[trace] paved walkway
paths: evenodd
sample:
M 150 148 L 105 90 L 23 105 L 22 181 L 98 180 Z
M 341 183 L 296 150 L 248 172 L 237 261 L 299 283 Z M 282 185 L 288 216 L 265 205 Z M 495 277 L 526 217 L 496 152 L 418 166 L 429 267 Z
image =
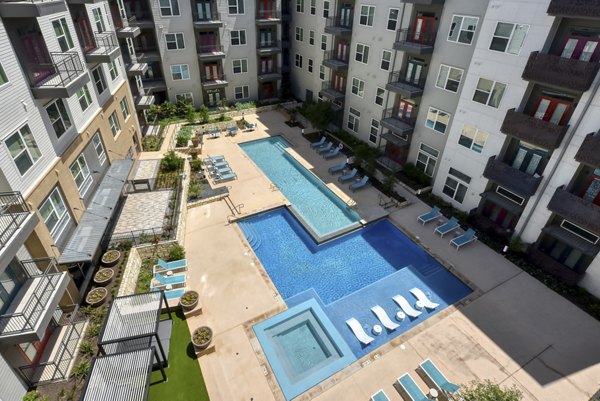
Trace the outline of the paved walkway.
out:
M 155 228 L 162 228 L 165 218 L 165 214 L 168 210 L 168 205 L 172 195 L 173 191 L 169 190 L 161 190 L 159 191 L 132 193 L 128 194 L 114 230 L 114 234 L 126 233 L 131 231 L 144 230 Z

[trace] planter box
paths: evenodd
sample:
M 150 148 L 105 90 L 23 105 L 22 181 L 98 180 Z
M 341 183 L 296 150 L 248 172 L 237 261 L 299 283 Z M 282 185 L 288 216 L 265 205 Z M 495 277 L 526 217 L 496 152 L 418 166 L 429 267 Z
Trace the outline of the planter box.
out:
M 121 252 L 116 250 L 111 250 L 107 252 L 102 256 L 101 261 L 102 266 L 109 267 L 113 267 L 119 264 L 120 261 L 122 256 Z M 118 253 L 118 255 L 116 259 L 111 261 L 106 261 L 105 258 L 107 254 L 111 253 L 114 252 Z
M 101 268 L 94 276 L 94 280 L 93 280 L 95 284 L 102 287 L 108 285 L 113 279 L 115 275 L 114 269 L 110 268 Z M 101 272 L 108 272 L 109 270 L 111 274 L 109 277 L 103 280 L 97 280 L 97 275 Z

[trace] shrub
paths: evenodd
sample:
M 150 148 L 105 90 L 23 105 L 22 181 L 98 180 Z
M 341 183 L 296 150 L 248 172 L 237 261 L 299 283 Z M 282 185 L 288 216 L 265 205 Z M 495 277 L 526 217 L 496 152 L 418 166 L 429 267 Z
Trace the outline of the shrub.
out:
M 22 400 L 25 401 L 48 401 L 49 399 L 48 397 L 41 394 L 35 390 L 33 390 L 28 392 L 23 396 Z
M 497 384 L 492 382 L 489 379 L 482 382 L 471 382 L 469 385 L 462 387 L 460 397 L 466 401 L 520 401 L 522 398 L 522 393 L 514 384 L 511 388 L 501 387 Z
M 385 193 L 389 195 L 394 191 L 394 187 L 397 181 L 397 179 L 394 173 L 392 172 L 388 172 L 385 176 L 382 185 L 382 189 L 383 188 Z
M 431 178 L 419 169 L 412 163 L 406 163 L 403 167 L 403 171 L 406 176 L 410 179 L 416 182 L 424 187 L 431 185 Z
M 156 151 L 160 149 L 160 140 L 157 136 L 153 135 L 149 136 L 146 136 L 142 138 L 142 147 L 143 151 Z
M 179 147 L 187 147 L 188 143 L 192 136 L 192 131 L 191 127 L 184 127 L 180 129 L 176 139 L 176 146 Z
M 175 152 L 171 150 L 171 151 L 167 152 L 161 161 L 160 167 L 162 171 L 167 172 L 175 172 L 181 170 L 184 164 L 184 159 L 178 156 Z
M 312 126 L 320 130 L 325 130 L 333 119 L 334 113 L 330 103 L 322 101 L 314 102 L 304 106 L 303 113 L 310 122 L 311 122 Z
M 200 195 L 201 189 L 201 184 L 197 182 L 197 183 L 190 184 L 188 192 L 188 196 L 191 198 L 196 198 Z
M 235 103 L 235 110 L 239 111 L 244 110 L 256 108 L 256 104 L 254 102 L 250 101 L 248 102 L 241 102 Z
M 209 110 L 206 105 L 202 105 L 199 110 L 198 115 L 199 119 L 202 124 L 204 124 L 208 123 L 210 116 Z
M 91 357 L 94 353 L 94 349 L 93 345 L 90 342 L 86 341 L 82 341 L 80 345 L 79 350 L 83 355 L 87 357 Z
M 86 338 L 88 338 L 90 339 L 95 337 L 99 335 L 101 329 L 99 325 L 95 324 L 90 324 L 87 329 L 85 334 Z
M 172 261 L 184 259 L 185 257 L 185 248 L 179 245 L 175 245 L 170 249 L 167 257 L 168 261 Z
M 82 361 L 73 368 L 72 375 L 73 376 L 79 379 L 82 379 L 86 377 L 89 371 L 90 367 L 90 362 L 86 360 Z
M 202 164 L 203 164 L 201 159 L 195 159 L 190 161 L 190 168 L 192 172 L 197 172 L 201 170 L 202 168 Z

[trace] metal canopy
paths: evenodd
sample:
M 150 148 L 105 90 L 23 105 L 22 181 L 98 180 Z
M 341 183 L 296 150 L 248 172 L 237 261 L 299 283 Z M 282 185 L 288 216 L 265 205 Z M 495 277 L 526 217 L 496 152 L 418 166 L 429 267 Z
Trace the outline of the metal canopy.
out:
M 489 200 L 493 202 L 497 205 L 502 207 L 512 213 L 516 215 L 520 215 L 525 207 L 518 204 L 508 199 L 494 191 L 487 191 L 479 195 L 482 197 Z
M 600 245 L 592 243 L 566 230 L 558 225 L 551 225 L 543 228 L 542 231 L 549 234 L 558 239 L 573 247 L 578 249 L 585 254 L 589 256 L 595 256 L 599 251 Z
M 98 187 L 79 223 L 63 250 L 59 260 L 59 264 L 71 264 L 79 262 L 87 262 L 91 261 L 93 257 L 109 223 L 115 207 L 119 199 L 125 182 L 133 165 L 133 160 L 130 159 L 114 160 L 113 162 L 100 182 Z

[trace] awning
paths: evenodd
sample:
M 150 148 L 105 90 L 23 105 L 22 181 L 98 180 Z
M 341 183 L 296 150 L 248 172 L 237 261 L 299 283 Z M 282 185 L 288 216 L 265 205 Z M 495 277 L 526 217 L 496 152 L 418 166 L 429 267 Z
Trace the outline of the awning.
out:
M 542 231 L 556 238 L 573 247 L 578 249 L 585 254 L 589 256 L 595 256 L 599 252 L 600 248 L 600 244 L 593 244 L 574 234 L 564 229 L 558 225 L 551 225 L 543 228 Z
M 100 183 L 78 225 L 65 246 L 59 260 L 59 264 L 72 264 L 78 262 L 90 262 L 98 247 L 112 216 L 115 207 L 119 199 L 124 185 L 133 165 L 133 160 L 129 159 L 113 161 Z
M 517 204 L 506 198 L 494 191 L 486 191 L 479 196 L 490 201 L 512 213 L 516 215 L 520 215 L 525 207 Z

